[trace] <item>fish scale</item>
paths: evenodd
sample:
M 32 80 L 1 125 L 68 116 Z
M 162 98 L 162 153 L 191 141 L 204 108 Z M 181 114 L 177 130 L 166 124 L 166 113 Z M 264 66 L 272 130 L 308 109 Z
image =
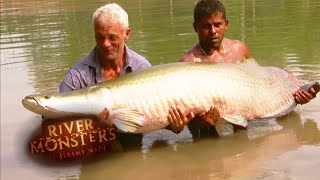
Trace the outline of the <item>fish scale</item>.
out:
M 169 111 L 170 106 L 176 106 L 174 101 L 178 102 L 185 101 L 191 109 L 197 113 L 204 109 L 208 110 L 211 106 L 215 106 L 220 112 L 222 116 L 231 112 L 247 112 L 242 114 L 248 118 L 254 117 L 263 118 L 269 116 L 273 116 L 279 113 L 278 109 L 282 110 L 294 103 L 290 89 L 296 91 L 299 87 L 295 86 L 292 82 L 288 83 L 284 82 L 291 76 L 286 76 L 282 79 L 274 73 L 284 74 L 282 70 L 278 69 L 267 70 L 268 68 L 248 66 L 242 66 L 230 64 L 218 64 L 214 65 L 201 63 L 202 64 L 176 64 L 175 71 L 171 71 L 170 67 L 166 71 L 162 71 L 161 75 L 157 74 L 148 81 L 148 73 L 145 73 L 146 78 L 141 81 L 134 81 L 145 85 L 132 87 L 133 89 L 124 86 L 122 90 L 118 90 L 118 86 L 113 90 L 111 87 L 111 91 L 115 93 L 121 93 L 124 91 L 130 92 L 130 96 L 134 96 L 141 102 L 140 104 L 144 109 L 143 113 L 148 114 L 145 126 L 141 131 L 147 131 L 158 123 L 152 119 L 150 114 L 158 114 L 158 109 L 163 109 Z M 168 111 L 158 118 L 153 118 L 162 122 L 163 126 L 168 125 L 167 118 Z M 279 89 L 283 94 L 279 97 L 269 102 L 268 99 L 272 93 L 278 94 Z M 157 103 L 152 96 L 160 97 L 164 102 L 163 104 Z M 177 104 L 187 111 L 182 102 Z M 220 103 L 215 104 L 211 99 L 215 99 Z M 248 107 L 248 102 L 257 108 Z M 184 89 L 192 89 L 192 96 L 189 91 Z M 124 99 L 114 100 L 120 102 L 125 101 Z M 154 108 L 153 103 L 160 108 Z M 157 87 L 155 90 L 149 87 Z M 287 91 L 281 91 L 284 87 Z M 155 80 L 156 86 L 152 85 Z M 162 93 L 162 97 L 157 95 Z M 294 78 L 293 81 L 299 81 Z M 128 107 L 133 109 L 136 107 Z M 115 97 L 122 97 L 120 95 Z
M 42 96 L 27 96 L 23 102 L 24 106 L 28 109 L 36 113 L 53 118 L 58 118 L 65 117 L 69 115 L 98 115 L 105 107 L 110 111 L 110 117 L 105 120 L 116 125 L 124 124 L 121 128 L 132 125 L 126 129 L 120 129 L 125 132 L 136 133 L 143 133 L 152 131 L 163 128 L 169 124 L 167 117 L 169 113 L 169 109 L 174 106 L 179 106 L 186 112 L 189 110 L 197 114 L 212 107 L 219 111 L 220 117 L 232 123 L 241 122 L 244 120 L 275 117 L 284 113 L 288 113 L 296 105 L 292 95 L 304 84 L 292 75 L 281 69 L 272 67 L 263 67 L 251 64 L 209 63 L 201 63 L 174 63 L 155 66 L 142 71 L 130 73 L 115 79 L 95 84 L 83 89 L 62 94 L 52 95 L 48 100 Z M 77 108 L 71 108 L 71 106 L 79 106 L 81 110 L 91 108 L 91 112 L 76 111 Z M 84 99 L 90 99 L 85 102 Z

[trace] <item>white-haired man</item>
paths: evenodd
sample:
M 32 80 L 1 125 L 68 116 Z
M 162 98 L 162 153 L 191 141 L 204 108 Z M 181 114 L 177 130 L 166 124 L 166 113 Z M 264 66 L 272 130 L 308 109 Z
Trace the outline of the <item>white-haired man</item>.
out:
M 110 3 L 99 8 L 94 12 L 92 21 L 93 25 L 96 44 L 93 50 L 74 65 L 66 74 L 59 87 L 58 92 L 65 92 L 83 88 L 92 84 L 115 78 L 125 74 L 129 72 L 136 71 L 151 67 L 151 63 L 142 56 L 127 47 L 125 43 L 130 38 L 131 30 L 129 27 L 128 18 L 128 14 L 118 5 L 114 3 Z
M 130 49 L 125 43 L 130 38 L 131 30 L 129 27 L 128 18 L 128 14 L 118 4 L 110 3 L 99 8 L 94 12 L 92 20 L 96 44 L 92 51 L 71 67 L 65 76 L 59 87 L 58 92 L 61 93 L 83 88 L 96 83 L 116 78 L 130 72 L 137 71 L 151 67 L 151 65 L 147 59 Z M 121 134 L 117 134 L 117 139 L 125 150 L 132 145 L 137 146 L 136 144 L 141 143 L 142 135 Z
M 94 12 L 92 20 L 94 30 L 96 45 L 92 51 L 71 67 L 65 76 L 58 89 L 58 92 L 61 93 L 83 88 L 96 83 L 116 78 L 130 72 L 137 71 L 151 67 L 149 61 L 142 56 L 127 47 L 125 43 L 130 37 L 131 32 L 128 21 L 128 15 L 123 8 L 121 8 L 118 4 L 110 3 L 99 8 Z M 129 147 L 136 146 L 141 143 L 142 135 L 124 134 L 118 133 L 117 138 L 124 149 Z M 185 113 L 175 107 L 170 108 L 170 113 L 174 117 L 180 116 L 184 118 L 183 121 L 187 121 L 186 118 L 190 119 L 194 117 L 193 113 Z M 178 121 L 173 121 L 170 115 L 167 119 L 176 124 L 171 124 L 167 128 L 176 133 L 176 127 L 180 127 Z M 101 112 L 101 116 L 108 114 L 108 112 Z

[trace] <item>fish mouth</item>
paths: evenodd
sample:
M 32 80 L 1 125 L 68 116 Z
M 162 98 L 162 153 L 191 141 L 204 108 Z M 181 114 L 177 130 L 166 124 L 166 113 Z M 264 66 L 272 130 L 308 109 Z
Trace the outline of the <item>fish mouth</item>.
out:
M 36 97 L 38 96 L 29 95 L 31 96 L 26 96 L 22 101 L 23 106 L 27 109 L 33 112 L 38 113 L 40 111 L 44 111 L 42 110 L 50 109 L 44 105 L 41 101 L 41 97 Z M 47 99 L 49 98 L 46 98 L 47 96 L 44 97 Z
M 31 95 L 30 96 L 26 96 L 22 101 L 23 106 L 30 111 L 35 113 L 38 114 L 43 115 L 47 115 L 51 117 L 51 114 L 55 112 L 56 112 L 56 110 L 47 106 L 44 104 L 42 104 L 46 102 L 41 102 L 42 97 L 39 97 Z M 43 97 L 44 99 L 42 100 L 48 99 L 51 97 L 49 96 L 45 96 Z
M 39 99 L 34 96 L 26 96 L 22 101 L 23 106 L 27 109 L 31 111 L 33 111 L 32 109 L 36 108 L 37 107 L 41 106 L 39 102 Z

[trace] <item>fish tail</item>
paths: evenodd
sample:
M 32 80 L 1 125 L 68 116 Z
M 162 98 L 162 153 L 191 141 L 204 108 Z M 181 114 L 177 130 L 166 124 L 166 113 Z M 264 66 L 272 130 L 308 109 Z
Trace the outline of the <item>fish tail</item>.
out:
M 316 92 L 319 92 L 320 90 L 320 84 L 317 82 L 313 82 L 315 83 L 309 83 L 302 86 L 299 88 L 301 89 L 308 92 L 312 87 L 314 88 Z

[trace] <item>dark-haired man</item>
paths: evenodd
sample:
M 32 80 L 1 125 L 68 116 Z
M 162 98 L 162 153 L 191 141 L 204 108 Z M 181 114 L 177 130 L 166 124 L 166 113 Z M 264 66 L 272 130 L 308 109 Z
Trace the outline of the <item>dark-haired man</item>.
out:
M 200 0 L 197 4 L 194 10 L 194 21 L 193 26 L 198 35 L 199 42 L 197 43 L 181 57 L 180 62 L 228 62 L 235 63 L 243 58 L 252 58 L 252 56 L 245 44 L 238 40 L 229 39 L 224 37 L 224 34 L 228 27 L 228 23 L 224 6 L 219 0 Z M 208 112 L 204 112 L 199 116 L 192 120 L 188 125 L 193 135 L 200 135 L 200 130 L 198 133 L 198 129 L 193 127 L 202 127 L 206 130 L 218 120 L 210 117 L 218 117 L 214 115 L 217 111 L 213 109 Z M 315 97 L 317 91 L 312 87 L 308 92 L 301 90 L 299 90 L 293 95 L 295 100 L 298 104 L 305 104 Z M 177 126 L 171 128 L 179 132 L 190 120 L 190 118 L 176 118 L 174 112 L 170 115 L 172 120 L 179 119 L 179 123 L 172 122 L 171 126 L 176 124 Z M 201 121 L 200 119 L 204 119 L 206 121 Z

